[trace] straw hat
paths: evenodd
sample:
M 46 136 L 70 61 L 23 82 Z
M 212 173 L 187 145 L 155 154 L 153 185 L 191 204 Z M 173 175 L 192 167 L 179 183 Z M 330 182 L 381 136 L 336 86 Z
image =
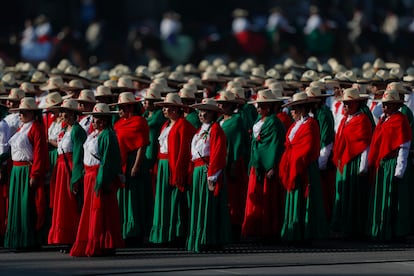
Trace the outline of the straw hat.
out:
M 310 87 L 306 87 L 305 91 L 308 97 L 311 98 L 321 98 L 333 96 L 333 95 L 326 94 L 322 94 L 321 91 L 320 87 L 316 86 L 308 86 Z
M 357 88 L 353 87 L 345 89 L 344 90 L 342 96 L 339 100 L 340 101 L 358 101 L 367 100 L 369 97 L 369 95 L 365 94 L 360 94 L 359 90 Z
M 9 88 L 16 87 L 17 85 L 17 83 L 15 77 L 13 73 L 7 73 L 2 77 L 1 81 L 7 89 L 8 86 Z
M 188 107 L 187 106 L 183 104 L 181 99 L 178 93 L 168 93 L 162 102 L 155 102 L 154 105 L 159 106 L 163 106 L 161 107 L 167 106 L 186 107 Z
M 41 110 L 37 105 L 35 99 L 32 97 L 25 97 L 20 100 L 19 108 L 11 108 L 10 111 L 28 110 L 36 111 L 37 110 Z
M 400 67 L 394 67 L 396 68 L 392 68 L 389 72 L 390 78 L 393 79 L 398 80 L 402 80 L 402 79 L 404 75 L 404 70 Z
M 268 77 L 272 78 L 276 80 L 280 80 L 281 79 L 281 75 L 280 75 L 279 71 L 274 68 L 272 68 L 266 71 L 267 78 Z
M 131 92 L 123 92 L 119 94 L 117 103 L 108 104 L 108 106 L 123 105 L 136 104 L 137 102 L 133 93 Z
M 145 90 L 144 100 L 155 100 L 157 101 L 162 100 L 161 93 L 159 90 L 153 88 L 149 88 Z
M 381 100 L 383 104 L 384 103 L 404 103 L 404 100 L 401 100 L 400 97 L 400 93 L 396 90 L 386 90 L 383 95 Z
M 45 102 L 43 106 L 39 106 L 42 108 L 51 108 L 49 107 L 60 105 L 63 101 L 62 97 L 59 92 L 50 92 L 46 97 Z
M 78 104 L 76 100 L 72 99 L 64 99 L 60 106 L 53 106 L 48 109 L 52 110 L 56 109 L 61 110 L 68 110 L 73 111 L 76 113 L 81 113 L 78 108 Z
M 155 78 L 152 82 L 150 86 L 150 88 L 153 83 L 159 84 L 160 90 L 162 92 L 167 92 L 165 93 L 171 92 L 175 92 L 176 90 L 176 89 L 169 87 L 166 79 L 164 78 Z
M 92 108 L 94 109 L 90 112 L 83 112 L 82 114 L 86 115 L 101 116 L 115 115 L 120 113 L 117 111 L 110 111 L 108 104 L 104 103 L 98 103 Z
M 287 100 L 291 98 L 287 96 L 283 96 L 284 91 L 283 87 L 281 87 L 279 83 L 274 83 L 270 84 L 269 88 L 275 96 L 275 97 L 280 99 L 283 100 Z
M 195 94 L 196 90 L 191 86 L 187 86 L 182 88 L 181 88 L 179 92 L 178 93 L 181 99 L 194 99 L 195 101 L 196 97 Z
M 403 82 L 392 82 L 387 85 L 386 90 L 395 90 L 399 93 L 404 94 L 410 94 L 411 92 L 406 89 L 405 88 L 402 83 Z
M 43 72 L 39 71 L 35 71 L 32 75 L 30 81 L 31 83 L 38 84 L 42 84 L 47 82 L 47 78 L 45 74 Z
M 216 73 L 211 71 L 207 71 L 203 73 L 201 77 L 202 82 L 226 82 L 226 80 L 218 77 Z
M 103 85 L 101 85 L 96 88 L 95 97 L 95 99 L 100 98 L 112 98 L 116 97 L 116 95 L 112 93 L 111 88 Z
M 307 92 L 300 92 L 293 94 L 291 101 L 281 106 L 283 107 L 287 107 L 297 105 L 312 103 L 318 102 L 319 100 L 320 99 L 313 98 L 309 98 L 306 93 Z
M 229 91 L 235 95 L 235 99 L 245 102 L 247 100 L 245 94 L 245 90 L 241 87 L 233 87 L 235 88 L 231 88 Z
M 81 90 L 85 88 L 82 81 L 78 79 L 72 79 L 64 89 L 66 91 L 74 91 Z
M 61 76 L 53 76 L 49 78 L 46 84 L 40 87 L 40 90 L 44 91 L 49 90 L 62 89 L 62 90 L 67 88 L 67 86 L 65 85 Z
M 19 101 L 25 97 L 25 93 L 22 89 L 18 88 L 12 88 L 7 96 L 0 97 L 0 99 L 4 100 L 15 101 Z
M 243 104 L 244 102 L 244 101 L 240 99 L 236 99 L 235 93 L 230 92 L 232 91 L 226 90 L 224 91 L 220 91 L 218 97 L 214 100 L 218 103 L 228 103 Z
M 249 104 L 258 103 L 270 103 L 282 101 L 283 100 L 275 97 L 275 96 L 270 89 L 266 89 L 258 91 L 257 95 L 256 100 L 248 102 Z
M 380 58 L 377 58 L 374 62 L 372 66 L 373 68 L 377 70 L 382 69 L 387 69 L 385 62 Z
M 119 78 L 117 82 L 117 88 L 120 89 L 135 89 L 134 84 L 133 86 L 132 78 L 128 76 L 123 76 Z
M 23 90 L 26 94 L 39 94 L 44 92 L 40 90 L 35 88 L 35 87 L 32 83 L 28 82 L 24 82 L 20 84 L 19 88 Z
M 222 110 L 218 107 L 217 102 L 213 99 L 209 98 L 205 98 L 200 102 L 202 103 L 190 105 L 190 107 L 200 110 L 207 110 L 217 112 L 221 112 Z
M 306 82 L 310 82 L 315 81 L 319 79 L 319 77 L 318 73 L 314 70 L 306 70 L 302 75 L 300 79 L 300 81 Z
M 76 100 L 79 102 L 94 103 L 96 103 L 96 99 L 93 91 L 89 89 L 83 89 L 82 91 L 81 89 L 79 96 Z
M 37 69 L 37 70 L 47 73 L 50 71 L 50 66 L 46 61 L 42 61 L 38 64 Z

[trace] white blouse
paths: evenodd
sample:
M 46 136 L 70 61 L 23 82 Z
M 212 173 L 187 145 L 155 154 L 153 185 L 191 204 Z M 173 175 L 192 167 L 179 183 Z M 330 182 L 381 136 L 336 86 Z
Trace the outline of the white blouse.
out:
M 262 128 L 265 121 L 266 120 L 259 120 L 259 121 L 255 123 L 252 130 L 253 130 L 253 137 L 256 138 L 259 136 L 261 129 Z
M 8 124 L 3 120 L 1 120 L 0 123 L 0 154 L 4 154 L 4 153 L 9 151 L 10 147 L 8 143 L 8 141 L 10 137 L 10 130 Z
M 302 125 L 306 122 L 309 117 L 302 117 L 301 119 L 295 122 L 293 127 L 289 134 L 288 138 L 291 142 L 293 140 L 297 132 L 301 125 Z
M 88 166 L 92 166 L 101 164 L 100 163 L 100 158 L 98 147 L 98 140 L 99 134 L 98 130 L 94 130 L 90 135 L 89 134 L 83 146 L 84 148 L 84 164 Z
M 4 119 L 8 125 L 10 130 L 10 134 L 11 136 L 15 134 L 18 128 L 20 127 L 21 123 L 19 116 L 19 113 L 10 113 L 12 114 L 8 114 Z
M 28 135 L 28 133 L 32 127 L 33 121 L 30 122 L 26 123 L 25 123 L 21 126 L 20 130 L 15 133 L 9 140 L 9 143 L 11 147 L 11 156 L 13 161 L 33 161 L 33 147 L 29 140 Z
M 73 142 L 71 138 L 71 134 L 72 128 L 69 130 L 65 131 L 63 137 L 57 139 L 58 143 L 58 154 L 69 153 L 73 152 Z
M 160 153 L 167 154 L 168 152 L 168 137 L 171 130 L 171 125 L 168 126 L 162 130 L 158 138 L 160 147 Z
M 62 130 L 62 122 L 59 122 L 53 121 L 50 126 L 48 130 L 48 139 L 51 140 L 57 140 L 59 134 Z
M 88 135 L 91 134 L 90 127 L 91 123 L 92 124 L 93 117 L 92 115 L 88 115 L 84 117 L 79 121 L 79 123 Z
M 192 140 L 191 147 L 192 159 L 193 161 L 202 157 L 205 157 L 210 156 L 210 138 L 211 124 L 207 124 L 203 123 L 200 129 L 194 136 Z

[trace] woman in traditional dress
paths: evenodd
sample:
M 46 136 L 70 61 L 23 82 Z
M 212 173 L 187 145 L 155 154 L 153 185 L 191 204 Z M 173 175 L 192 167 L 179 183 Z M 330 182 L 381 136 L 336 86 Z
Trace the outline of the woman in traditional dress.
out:
M 138 243 L 142 243 L 143 239 L 148 236 L 151 224 L 153 203 L 152 198 L 151 182 L 149 172 L 149 165 L 146 160 L 145 153 L 146 147 L 149 143 L 149 129 L 147 121 L 140 115 L 139 105 L 132 92 L 122 92 L 119 96 L 118 101 L 115 105 L 118 107 L 120 119 L 115 123 L 114 127 L 120 148 L 123 174 L 125 175 L 125 187 L 118 191 L 118 199 L 121 215 L 122 235 L 127 245 L 133 245 Z
M 42 119 L 41 110 L 37 106 L 34 98 L 23 98 L 18 108 L 10 111 L 18 111 L 22 125 L 16 133 L 9 140 L 13 165 L 10 177 L 9 202 L 8 222 L 5 239 L 5 248 L 23 249 L 34 248 L 41 246 L 41 230 L 45 219 L 46 197 L 44 189 L 44 179 L 48 166 L 46 134 Z
M 335 194 L 331 224 L 331 230 L 345 237 L 362 237 L 365 233 L 368 207 L 369 191 L 367 172 L 368 168 L 368 155 L 372 134 L 371 122 L 368 116 L 360 110 L 360 106 L 367 98 L 360 95 L 356 88 L 348 88 L 343 91 L 342 99 L 338 99 L 343 102 L 344 117 L 340 123 L 335 138 L 333 149 L 333 162 L 337 169 L 336 171 Z
M 285 145 L 285 149 L 280 162 L 279 171 L 281 181 L 287 192 L 286 195 L 283 226 L 281 232 L 281 237 L 283 241 L 292 242 L 308 242 L 314 239 L 323 238 L 327 236 L 328 232 L 328 227 L 324 210 L 318 163 L 318 159 L 320 151 L 320 136 L 318 122 L 308 115 L 312 104 L 319 100 L 308 98 L 306 92 L 299 92 L 294 94 L 292 100 L 283 107 L 290 107 L 290 111 L 295 123 L 291 126 L 286 135 Z
M 192 139 L 191 148 L 192 161 L 194 167 L 192 183 L 192 192 L 190 214 L 190 224 L 187 245 L 187 250 L 198 252 L 204 249 L 208 249 L 212 247 L 221 246 L 229 242 L 231 237 L 231 228 L 228 205 L 226 182 L 224 176 L 224 170 L 226 166 L 226 161 L 227 149 L 225 133 L 216 121 L 221 110 L 213 99 L 203 99 L 202 103 L 191 105 L 198 110 L 199 117 L 202 124 Z
M 191 140 L 196 130 L 184 117 L 183 105 L 178 93 L 168 93 L 163 102 L 156 102 L 155 106 L 162 106 L 164 115 L 168 120 L 163 126 L 159 138 L 160 145 L 158 170 L 154 208 L 154 212 L 153 223 L 149 239 L 150 242 L 157 244 L 168 243 L 172 243 L 183 247 L 188 230 L 189 190 L 190 178 L 189 167 L 191 159 Z
M 256 100 L 248 103 L 257 105 L 256 106 L 259 117 L 253 127 L 250 161 L 249 166 L 249 177 L 245 211 L 241 235 L 245 238 L 254 238 L 269 241 L 275 241 L 279 238 L 283 214 L 284 200 L 284 193 L 278 178 L 278 165 L 284 149 L 285 129 L 281 122 L 274 114 L 274 103 L 282 100 L 275 97 L 269 88 L 258 92 Z
M 80 113 L 77 108 L 77 102 L 71 99 L 67 99 L 58 107 L 52 107 L 51 109 L 59 111 L 65 125 L 57 137 L 57 149 L 58 155 L 56 165 L 56 174 L 51 184 L 54 188 L 54 196 L 51 200 L 52 214 L 52 222 L 48 237 L 48 243 L 70 246 L 75 242 L 82 205 L 83 197 L 82 188 L 83 190 L 83 176 L 84 172 L 83 159 L 83 144 L 87 137 L 86 133 L 77 121 L 78 114 Z M 70 248 L 63 248 L 62 252 L 66 253 Z
M 117 112 L 111 112 L 107 104 L 102 103 L 96 104 L 91 112 L 87 112 L 85 115 L 93 114 L 93 131 L 87 138 L 84 144 L 84 165 L 85 169 L 84 182 L 84 201 L 75 243 L 72 247 L 70 253 L 71 256 L 102 256 L 115 254 L 116 248 L 124 247 L 121 231 L 120 215 L 117 198 L 118 188 L 122 185 L 123 179 L 121 168 L 121 157 L 118 143 L 116 135 L 111 126 L 111 116 Z
M 368 235 L 374 239 L 379 240 L 390 240 L 398 237 L 403 237 L 410 233 L 411 229 L 409 202 L 411 197 L 409 193 L 412 183 L 408 181 L 407 165 L 410 145 L 412 138 L 411 129 L 407 117 L 398 110 L 404 104 L 397 90 L 386 90 L 383 95 L 382 101 L 383 114 L 380 118 L 374 132 L 368 156 L 368 163 L 370 168 L 375 176 L 375 183 L 372 183 L 368 213 Z

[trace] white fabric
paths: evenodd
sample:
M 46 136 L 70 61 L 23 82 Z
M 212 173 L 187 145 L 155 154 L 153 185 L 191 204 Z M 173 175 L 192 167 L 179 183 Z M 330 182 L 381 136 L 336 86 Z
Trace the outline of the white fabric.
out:
M 370 148 L 369 146 L 361 153 L 360 164 L 359 173 L 366 173 L 368 170 L 368 153 Z
M 317 14 L 312 14 L 308 19 L 306 23 L 306 25 L 303 30 L 304 34 L 308 35 L 309 34 L 320 27 L 322 23 L 322 21 L 321 17 Z
M 397 162 L 394 175 L 395 176 L 399 178 L 403 178 L 407 166 L 407 162 L 411 141 L 408 141 L 400 146 L 397 157 Z
M 25 123 L 21 126 L 20 130 L 15 133 L 9 140 L 9 143 L 11 147 L 11 156 L 13 161 L 32 161 L 33 159 L 33 147 L 29 140 L 28 136 L 28 132 L 29 132 L 33 124 L 33 120 L 32 122 Z
M 158 138 L 159 143 L 160 147 L 160 153 L 166 154 L 167 152 L 168 154 L 168 137 L 171 130 L 171 125 L 168 126 L 162 130 Z
M 289 141 L 292 141 L 301 125 L 302 125 L 306 122 L 309 117 L 305 116 L 307 117 L 303 117 L 299 120 L 295 122 L 288 137 Z
M 211 124 L 207 124 L 203 123 L 200 129 L 193 137 L 191 144 L 191 149 L 192 159 L 193 161 L 202 157 L 206 157 L 210 156 L 210 136 Z
M 83 146 L 84 148 L 84 164 L 88 166 L 92 166 L 101 164 L 100 163 L 100 159 L 98 143 L 98 138 L 100 133 L 98 130 L 94 130 L 90 135 L 89 134 Z
M 8 141 L 10 137 L 10 130 L 8 124 L 3 120 L 1 120 L 0 123 L 0 155 L 5 153 L 9 151 L 10 149 L 10 145 L 9 147 Z
M 250 24 L 247 18 L 239 17 L 241 18 L 235 18 L 232 23 L 232 29 L 234 34 L 238 34 L 237 33 L 249 30 L 250 26 Z
M 62 130 L 62 122 L 59 122 L 53 121 L 50 126 L 48 130 L 48 139 L 51 140 L 57 140 L 59 134 Z
M 252 130 L 253 132 L 253 137 L 256 138 L 259 136 L 262 126 L 263 128 L 264 120 L 259 120 L 259 121 L 255 123 Z
M 88 115 L 84 117 L 79 121 L 79 124 L 85 131 L 88 135 L 91 134 L 90 128 L 91 130 L 90 125 L 91 125 L 93 120 L 93 116 L 92 115 Z
M 9 126 L 10 134 L 11 136 L 15 134 L 18 128 L 20 127 L 21 123 L 19 116 L 19 113 L 9 113 L 4 119 L 8 125 Z
M 413 113 L 414 111 L 414 93 L 408 93 L 410 94 L 405 94 L 404 98 L 405 104 Z
M 319 168 L 319 169 L 323 170 L 327 168 L 327 164 L 329 159 L 329 157 L 332 151 L 333 143 L 331 143 L 326 146 L 320 149 L 320 155 L 318 160 Z
M 71 134 L 72 128 L 69 130 L 65 131 L 65 132 L 62 138 L 58 139 L 58 154 L 69 153 L 73 152 L 73 142 L 71 138 Z
M 343 117 L 343 104 L 341 101 L 338 108 L 336 108 L 336 103 L 337 105 L 338 100 L 334 99 L 335 100 L 332 100 L 331 110 L 334 118 L 334 127 L 335 133 L 337 132 L 339 125 Z

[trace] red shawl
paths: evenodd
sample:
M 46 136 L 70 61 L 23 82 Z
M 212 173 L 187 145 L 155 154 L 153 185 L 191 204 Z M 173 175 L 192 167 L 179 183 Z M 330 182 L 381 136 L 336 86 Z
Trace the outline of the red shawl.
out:
M 118 140 L 121 154 L 122 166 L 124 173 L 126 169 L 126 167 L 128 153 L 132 152 L 140 148 L 149 144 L 149 129 L 147 121 L 143 117 L 139 116 L 133 116 L 127 119 L 123 118 L 119 119 L 114 125 L 114 129 L 117 135 Z
M 279 120 L 280 118 L 280 120 L 284 126 L 286 131 L 288 130 L 293 123 L 293 122 L 292 118 L 285 112 L 283 111 L 276 114 L 276 115 Z
M 372 136 L 371 123 L 369 119 L 366 114 L 360 113 L 352 118 L 348 123 L 346 123 L 347 117 L 343 118 L 340 124 L 336 135 L 334 144 L 333 149 L 333 162 L 342 174 L 343 167 L 347 164 L 354 158 L 363 152 L 369 145 L 371 141 Z
M 188 121 L 183 118 L 179 118 L 172 127 L 168 136 L 168 159 L 170 171 L 170 184 L 177 187 L 182 191 L 184 191 L 185 185 L 188 181 L 189 177 L 188 175 L 191 158 L 191 144 L 192 138 L 196 131 L 196 130 Z M 163 129 L 171 122 L 168 121 L 164 124 Z
M 288 138 L 291 131 L 295 124 L 292 125 L 286 135 L 285 146 L 285 151 L 282 156 L 279 166 L 279 175 L 282 183 L 286 190 L 290 191 L 294 189 L 296 184 L 295 183 L 297 176 L 306 172 L 306 170 L 310 163 L 318 159 L 320 150 L 320 136 L 318 122 L 312 118 L 308 118 L 298 129 L 292 141 Z
M 226 136 L 220 125 L 216 122 L 212 124 L 210 134 L 210 155 L 207 176 L 211 176 L 215 174 L 220 170 L 224 170 L 226 166 L 227 147 L 226 140 Z M 221 181 L 218 181 L 215 188 L 214 195 L 218 195 L 219 190 L 221 185 L 222 185 Z
M 376 168 L 378 168 L 381 161 L 390 154 L 399 149 L 400 146 L 405 143 L 410 141 L 412 138 L 411 129 L 407 117 L 400 112 L 397 112 L 389 116 L 387 120 L 380 119 L 374 131 L 369 153 L 368 158 L 369 166 L 373 166 Z

